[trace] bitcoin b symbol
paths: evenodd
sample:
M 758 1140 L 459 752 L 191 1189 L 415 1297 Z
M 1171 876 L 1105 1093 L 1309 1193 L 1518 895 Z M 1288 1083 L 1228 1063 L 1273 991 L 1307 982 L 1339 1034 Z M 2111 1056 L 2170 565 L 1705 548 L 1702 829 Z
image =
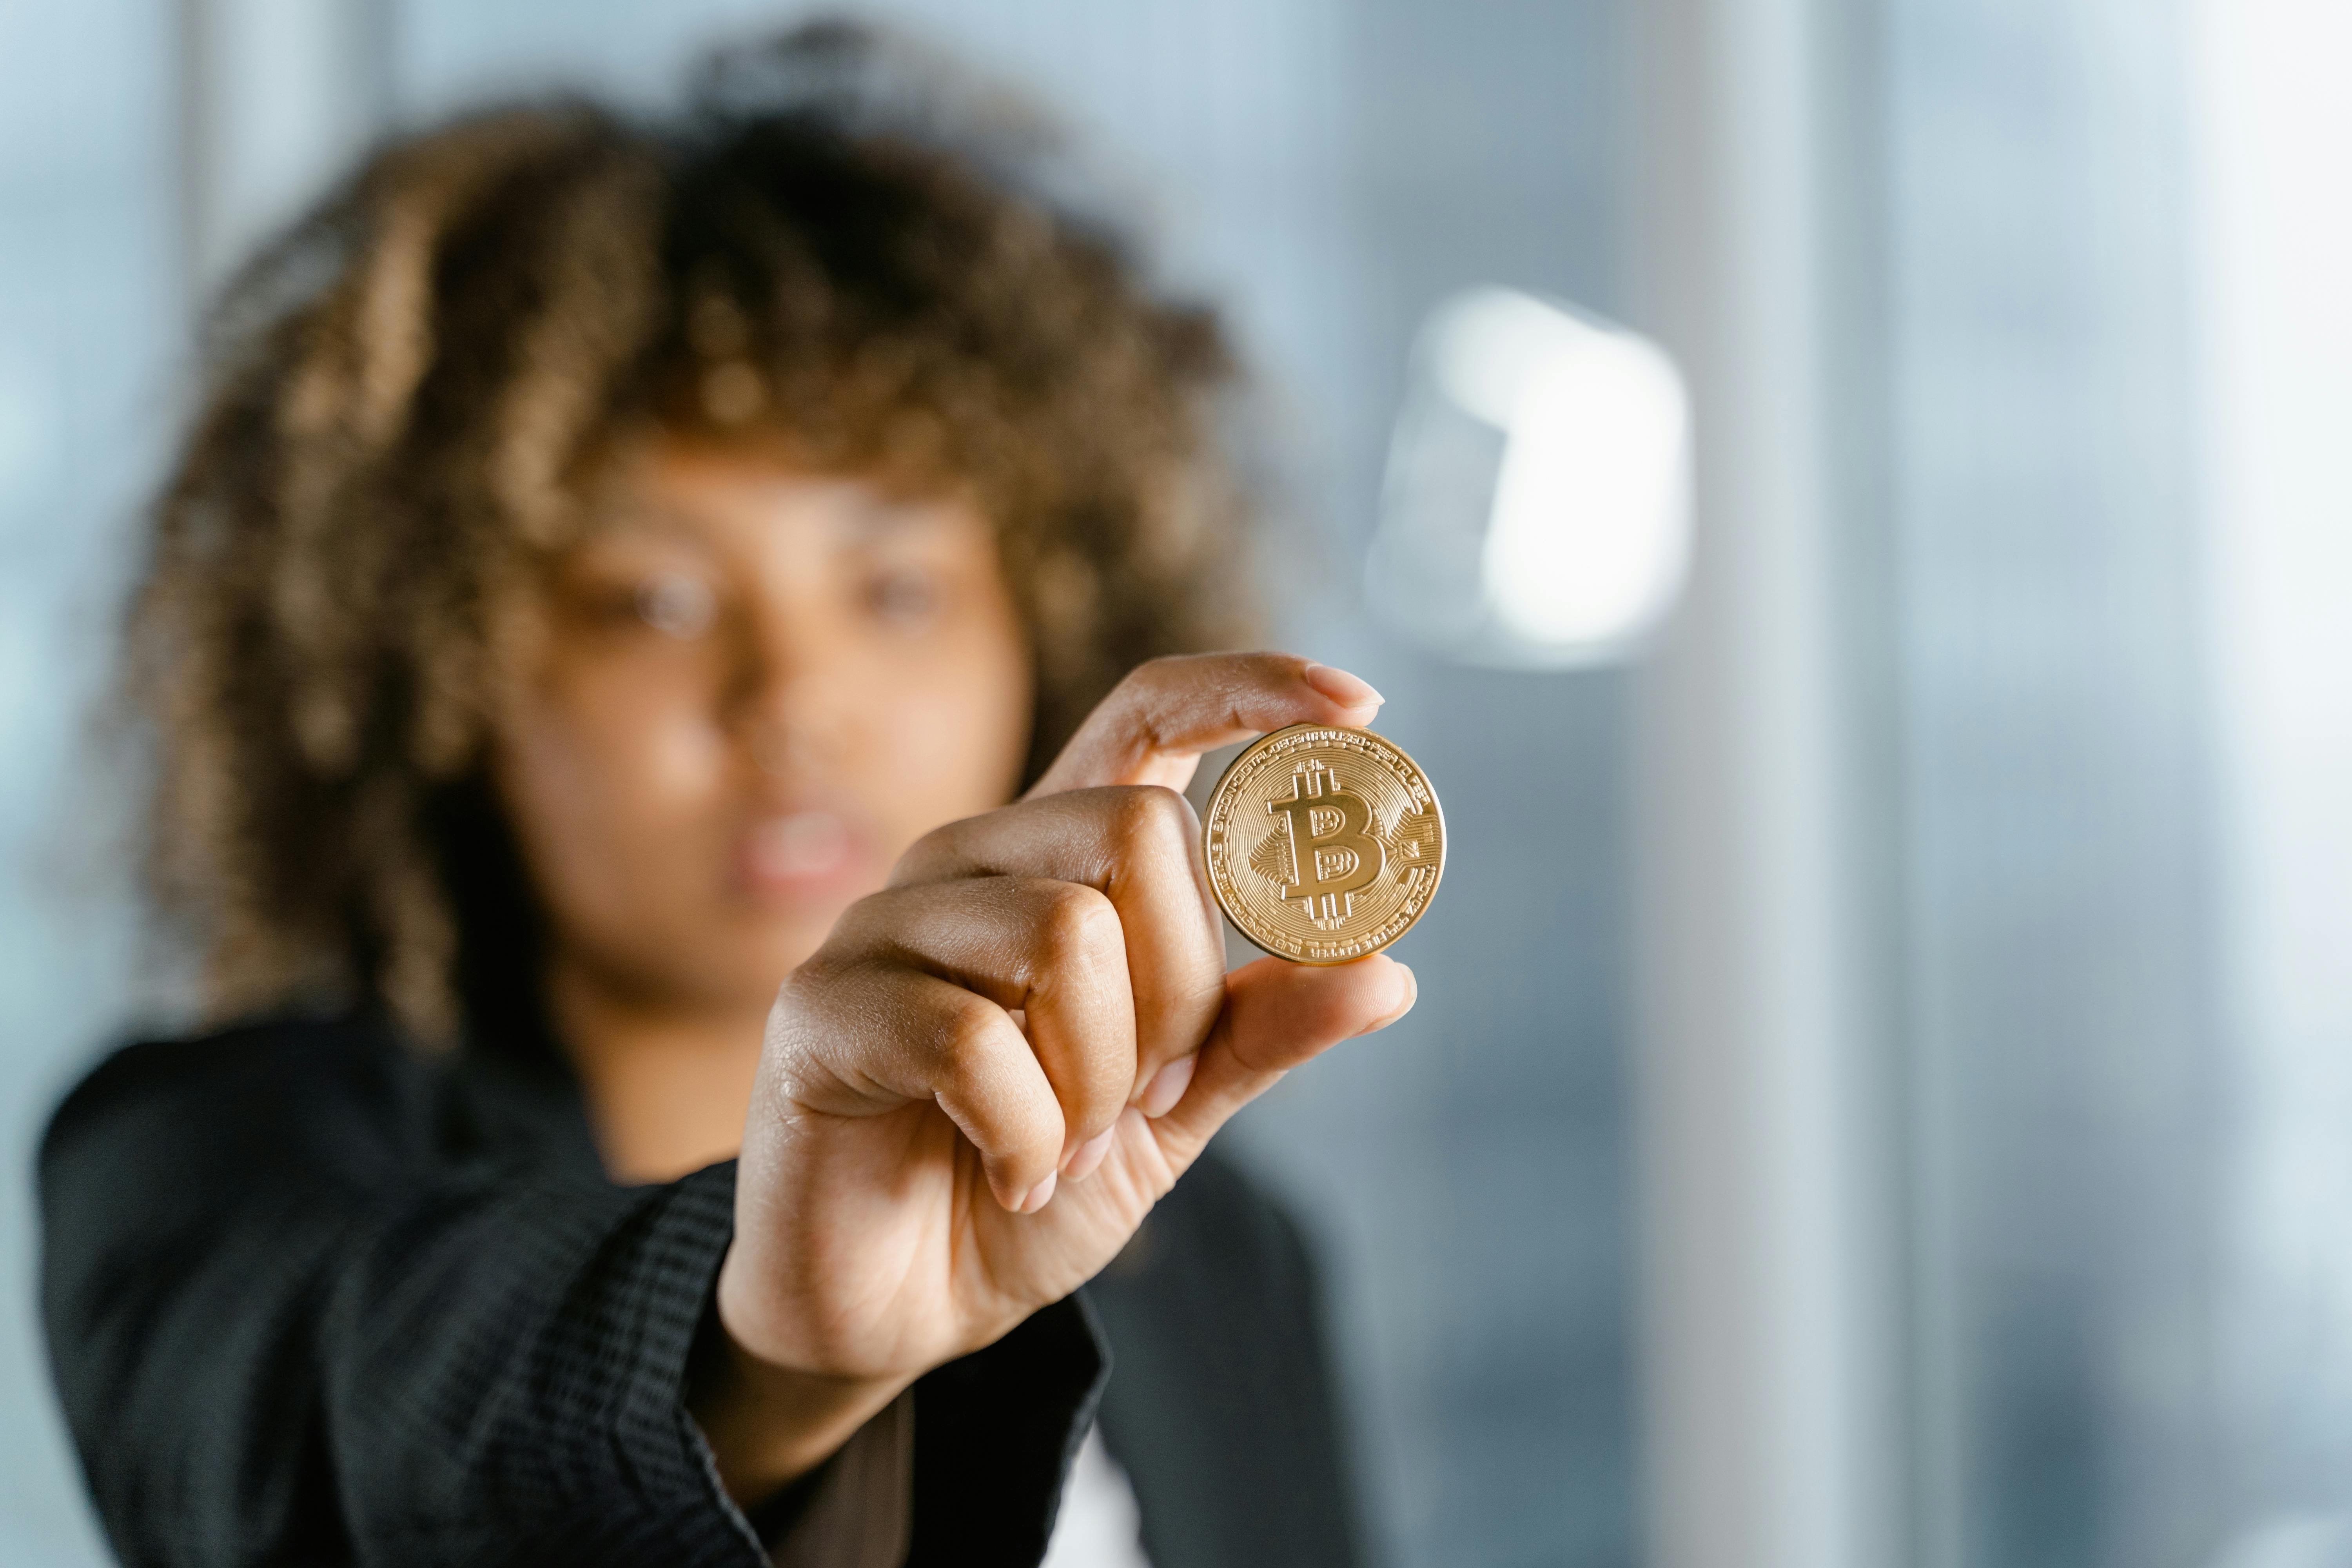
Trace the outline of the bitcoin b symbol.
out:
M 1307 915 L 1318 924 L 1340 921 L 1352 912 L 1352 894 L 1377 880 L 1385 866 L 1385 848 L 1370 832 L 1371 808 L 1361 796 L 1343 789 L 1328 771 L 1317 766 L 1294 776 L 1292 796 L 1265 803 L 1268 813 L 1287 817 L 1287 871 L 1280 895 L 1284 900 L 1303 900 Z
M 1300 723 L 1264 735 L 1241 752 L 1213 790 L 1202 816 L 1202 856 L 1216 900 L 1239 932 L 1269 953 L 1304 964 L 1345 963 L 1382 950 L 1411 928 L 1427 910 L 1442 872 L 1445 847 L 1443 814 L 1426 776 L 1403 751 L 1372 731 Z

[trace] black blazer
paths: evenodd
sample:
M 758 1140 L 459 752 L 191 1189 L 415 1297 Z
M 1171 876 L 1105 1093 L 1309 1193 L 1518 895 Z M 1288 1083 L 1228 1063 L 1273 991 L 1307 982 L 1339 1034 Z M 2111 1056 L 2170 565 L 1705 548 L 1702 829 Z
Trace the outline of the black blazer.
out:
M 732 1163 L 660 1186 L 620 1189 L 603 1178 L 573 1082 L 551 1054 L 474 1049 L 437 1063 L 407 1049 L 383 1023 L 357 1017 L 268 1023 L 119 1051 L 77 1087 L 54 1117 L 40 1154 L 44 1307 L 53 1369 L 89 1485 L 115 1548 L 127 1563 L 764 1563 L 759 1534 L 722 1492 L 681 1397 L 731 1227 Z M 916 1385 L 913 1563 L 1034 1563 L 1044 1549 L 1069 1459 L 1090 1417 L 1133 1480 L 1155 1568 L 1348 1565 L 1358 1560 L 1312 1275 L 1296 1228 L 1232 1167 L 1211 1157 L 1187 1174 L 1102 1279 L 985 1350 L 934 1371 Z

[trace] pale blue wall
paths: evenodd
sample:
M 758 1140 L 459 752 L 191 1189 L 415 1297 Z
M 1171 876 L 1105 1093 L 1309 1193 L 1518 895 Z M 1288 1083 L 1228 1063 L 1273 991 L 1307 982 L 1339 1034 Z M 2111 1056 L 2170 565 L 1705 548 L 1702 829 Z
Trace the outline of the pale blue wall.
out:
M 123 910 L 109 885 L 92 796 L 102 790 L 83 744 L 84 708 L 100 676 L 131 511 L 155 472 L 180 336 L 171 198 L 166 6 L 159 0 L 78 0 L 73 5 L 0 5 L 0 1007 L 7 1044 L 0 1052 L 0 1563 L 83 1563 L 100 1553 L 54 1415 L 30 1298 L 34 1230 L 26 1173 L 39 1123 L 75 1067 L 121 1015 L 125 968 Z

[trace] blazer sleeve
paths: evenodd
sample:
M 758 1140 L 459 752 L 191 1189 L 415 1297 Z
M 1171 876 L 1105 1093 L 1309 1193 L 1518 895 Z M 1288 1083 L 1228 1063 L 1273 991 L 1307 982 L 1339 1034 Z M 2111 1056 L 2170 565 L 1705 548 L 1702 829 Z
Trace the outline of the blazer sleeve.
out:
M 41 1150 L 44 1314 L 57 1383 L 100 1516 L 126 1564 L 511 1563 L 763 1564 L 765 1549 L 725 1492 L 683 1401 L 689 1359 L 732 1228 L 732 1164 L 648 1189 L 438 1163 L 426 1145 L 425 1075 L 401 1048 L 357 1048 L 299 1029 L 260 1029 L 200 1042 L 131 1047 L 100 1068 L 60 1107 Z M 1055 1452 L 1099 1384 L 1100 1367 L 1064 1337 L 1051 1387 L 1012 1389 L 981 1371 L 982 1394 L 1027 1409 Z M 1061 1470 L 1048 1462 L 1048 1495 L 996 1500 L 1018 1518 L 1050 1520 Z M 1035 1320 L 1012 1338 L 1034 1345 L 1053 1328 Z M 917 1476 L 943 1468 L 918 1438 Z
M 1296 1222 L 1213 1147 L 1160 1202 L 1128 1249 L 1086 1290 L 1119 1359 L 1118 1374 L 1103 1401 L 1100 1421 L 1110 1454 L 1127 1467 L 1141 1507 L 1145 1546 L 1157 1568 L 1360 1568 L 1366 1559 L 1347 1457 L 1317 1268 Z

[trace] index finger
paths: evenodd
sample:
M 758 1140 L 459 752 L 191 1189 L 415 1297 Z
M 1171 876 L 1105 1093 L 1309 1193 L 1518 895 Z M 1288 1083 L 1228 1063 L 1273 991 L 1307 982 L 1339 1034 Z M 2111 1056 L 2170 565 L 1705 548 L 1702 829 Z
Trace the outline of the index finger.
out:
M 1137 668 L 1097 707 L 1026 798 L 1033 798 L 1091 786 L 1151 784 L 1181 791 L 1189 784 L 1202 752 L 1290 724 L 1307 722 L 1361 727 L 1373 717 L 1383 700 L 1372 687 L 1347 671 L 1285 653 L 1248 653 L 1170 657 Z

